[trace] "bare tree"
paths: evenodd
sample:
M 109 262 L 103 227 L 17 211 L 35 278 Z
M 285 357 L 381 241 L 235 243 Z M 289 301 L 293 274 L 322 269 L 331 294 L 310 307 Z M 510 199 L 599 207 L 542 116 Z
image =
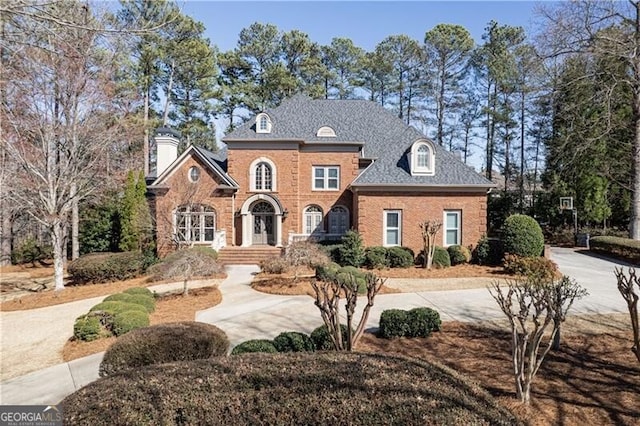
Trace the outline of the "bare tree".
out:
M 640 277 L 637 276 L 635 269 L 629 268 L 629 276 L 625 275 L 622 268 L 616 268 L 615 273 L 617 280 L 617 286 L 619 291 L 627 303 L 630 316 L 633 333 L 633 345 L 631 350 L 640 363 L 640 325 L 638 317 L 638 303 L 640 296 Z
M 512 360 L 517 396 L 521 402 L 528 404 L 530 400 L 531 384 L 545 357 L 552 347 L 555 335 L 559 332 L 559 324 L 566 319 L 566 314 L 575 300 L 584 297 L 587 293 L 585 289 L 580 286 L 574 281 L 565 276 L 561 279 L 556 281 L 551 280 L 545 281 L 537 277 L 530 277 L 520 280 L 508 281 L 505 290 L 496 281 L 489 287 L 489 291 L 507 317 L 511 326 L 512 348 Z M 546 335 L 547 339 L 543 345 L 543 339 Z
M 183 295 L 188 295 L 188 282 L 197 277 L 206 277 L 218 274 L 223 272 L 222 266 L 216 262 L 215 255 L 199 248 L 191 248 L 177 251 L 169 256 L 162 262 L 150 268 L 150 272 L 154 279 L 168 279 L 177 278 L 183 280 Z
M 421 231 L 423 242 L 423 249 L 424 253 L 423 262 L 423 268 L 431 269 L 434 254 L 435 250 L 435 239 L 437 232 L 442 228 L 442 222 L 437 220 L 427 220 L 419 224 Z
M 308 267 L 314 269 L 319 266 L 329 264 L 329 257 L 323 252 L 317 244 L 306 241 L 300 241 L 292 244 L 286 248 L 285 256 L 284 256 L 287 263 L 294 267 L 294 283 L 298 280 L 301 267 Z
M 356 346 L 364 331 L 371 307 L 373 307 L 375 297 L 386 280 L 378 277 L 374 273 L 369 273 L 365 276 L 367 304 L 364 308 L 357 327 L 353 330 L 355 310 L 358 296 L 358 284 L 353 274 L 345 274 L 328 282 L 319 282 L 315 281 L 311 283 L 315 293 L 315 304 L 319 309 L 323 320 L 336 350 L 341 351 L 345 350 L 350 351 Z M 346 339 L 343 340 L 340 320 L 339 305 L 341 296 L 345 297 L 346 320 Z

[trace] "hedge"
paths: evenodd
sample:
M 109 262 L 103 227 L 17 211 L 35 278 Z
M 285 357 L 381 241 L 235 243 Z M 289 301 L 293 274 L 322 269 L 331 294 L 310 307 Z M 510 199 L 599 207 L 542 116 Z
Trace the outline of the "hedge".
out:
M 231 353 L 233 355 L 237 355 L 245 353 L 255 353 L 259 352 L 268 353 L 276 353 L 278 352 L 276 348 L 271 340 L 263 339 L 254 339 L 243 342 L 238 345 L 234 347 Z
M 142 295 L 153 298 L 154 297 L 154 293 L 152 291 L 145 287 L 134 287 L 126 289 L 122 292 L 126 294 L 138 295 Z
M 404 247 L 389 247 L 387 250 L 388 265 L 392 268 L 406 268 L 414 266 L 414 255 L 411 249 Z
M 273 344 L 278 352 L 296 352 L 313 351 L 315 350 L 315 346 L 311 338 L 304 333 L 298 332 L 283 332 L 273 339 Z
M 216 356 L 225 356 L 228 350 L 229 342 L 225 332 L 213 325 L 197 322 L 177 322 L 136 329 L 117 339 L 115 343 L 108 348 L 99 369 L 100 376 L 107 376 L 129 368 L 137 368 L 147 365 L 210 358 Z
M 154 298 L 146 296 L 139 294 L 132 294 L 119 293 L 108 296 L 102 302 L 115 301 L 121 301 L 129 303 L 132 303 L 144 306 L 148 313 L 152 313 L 155 309 L 155 302 Z
M 636 263 L 640 262 L 640 241 L 631 239 L 611 236 L 597 236 L 590 239 L 589 244 L 592 251 L 604 254 L 613 255 Z
M 75 282 L 80 284 L 93 283 L 101 283 L 129 279 L 140 275 L 144 272 L 145 257 L 143 253 L 139 251 L 130 251 L 132 252 L 110 253 L 95 253 L 82 256 L 75 260 L 69 263 L 67 270 Z
M 387 256 L 387 248 L 379 246 L 373 246 L 365 249 L 365 260 L 364 264 L 367 268 L 374 269 L 380 269 L 384 268 L 389 267 L 389 260 Z
M 89 315 L 84 315 L 77 318 L 74 324 L 74 338 L 85 341 L 91 341 L 95 340 L 99 338 L 101 334 L 101 324 L 99 318 L 95 316 Z
M 406 337 L 428 337 L 431 332 L 440 330 L 441 320 L 438 312 L 430 308 L 424 307 L 409 310 L 391 309 L 383 311 L 380 317 L 379 332 L 379 336 L 383 338 Z
M 113 318 L 113 334 L 116 336 L 121 336 L 135 329 L 149 326 L 149 313 L 133 310 L 131 311 L 126 311 L 115 314 Z

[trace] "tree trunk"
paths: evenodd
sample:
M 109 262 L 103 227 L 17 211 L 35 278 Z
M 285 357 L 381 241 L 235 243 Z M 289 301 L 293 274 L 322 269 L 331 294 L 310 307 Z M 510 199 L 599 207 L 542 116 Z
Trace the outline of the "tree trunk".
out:
M 634 109 L 635 129 L 633 149 L 633 172 L 634 178 L 633 183 L 632 214 L 631 214 L 629 231 L 630 237 L 635 240 L 640 240 L 640 56 L 637 52 L 633 59 L 634 85 Z M 640 2 L 635 2 L 635 41 L 636 47 L 640 46 Z
M 7 205 L 8 201 L 5 200 L 2 206 L 0 213 L 2 221 L 1 225 L 0 258 L 0 266 L 7 266 L 11 264 L 12 239 L 13 223 L 12 217 L 9 209 Z
M 146 89 L 144 99 L 144 112 L 143 123 L 144 131 L 143 152 L 144 170 L 145 176 L 149 175 L 150 169 L 150 157 L 149 134 L 149 91 Z
M 50 230 L 53 249 L 54 277 L 55 289 L 56 291 L 64 289 L 64 283 L 63 279 L 64 275 L 64 248 L 65 242 L 64 227 L 61 221 L 57 219 Z
M 71 227 L 72 251 L 71 256 L 72 260 L 78 259 L 79 255 L 79 251 L 80 247 L 79 242 L 79 202 L 77 198 L 77 185 L 73 184 L 71 188 L 71 195 L 74 199 L 72 202 Z
M 167 90 L 164 109 L 163 118 L 163 126 L 167 127 L 170 103 L 171 93 L 173 85 L 173 78 L 175 66 L 175 61 L 172 61 Z
M 520 166 L 519 197 L 520 213 L 524 213 L 524 173 L 525 151 L 525 101 L 526 101 L 524 85 L 523 84 L 521 96 L 520 115 Z
M 440 72 L 440 84 L 437 104 L 437 118 L 438 124 L 437 134 L 436 138 L 439 145 L 443 147 L 443 131 L 444 111 L 445 105 L 444 107 L 445 84 L 446 77 L 445 75 L 444 62 Z

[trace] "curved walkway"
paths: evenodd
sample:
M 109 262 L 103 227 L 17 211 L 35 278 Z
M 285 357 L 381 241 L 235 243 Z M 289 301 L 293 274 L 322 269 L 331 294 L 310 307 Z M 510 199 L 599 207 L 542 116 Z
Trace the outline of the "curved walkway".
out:
M 197 312 L 195 320 L 215 324 L 227 333 L 232 345 L 254 338 L 272 338 L 283 331 L 298 331 L 309 332 L 321 324 L 320 314 L 310 296 L 277 296 L 260 293 L 249 288 L 253 273 L 258 271 L 258 266 L 231 266 L 227 268 L 228 277 L 220 286 L 223 297 L 222 303 L 213 308 Z M 54 404 L 73 391 L 97 378 L 97 373 L 102 354 L 92 356 L 61 364 L 1 383 L 0 404 Z M 502 316 L 496 303 L 485 288 L 462 290 L 432 291 L 379 295 L 369 317 L 367 327 L 377 327 L 380 313 L 385 309 L 396 308 L 408 309 L 421 306 L 429 306 L 439 311 L 443 320 L 474 321 L 498 318 Z M 589 291 L 589 296 L 575 303 L 571 314 L 626 313 L 626 304 L 617 291 L 614 268 L 625 264 L 578 253 L 570 249 L 553 248 L 552 259 L 558 263 L 561 271 L 575 279 Z

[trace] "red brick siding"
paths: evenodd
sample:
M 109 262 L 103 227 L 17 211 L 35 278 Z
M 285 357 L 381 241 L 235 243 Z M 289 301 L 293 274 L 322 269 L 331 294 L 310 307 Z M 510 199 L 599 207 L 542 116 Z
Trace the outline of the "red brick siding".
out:
M 366 246 L 378 246 L 383 245 L 383 210 L 402 210 L 402 232 L 401 242 L 403 246 L 409 247 L 417 253 L 422 249 L 422 238 L 418 224 L 426 219 L 443 221 L 444 210 L 458 210 L 462 211 L 461 224 L 461 233 L 462 245 L 469 246 L 474 246 L 486 230 L 486 194 L 470 193 L 404 193 L 400 194 L 388 192 L 359 192 L 357 196 L 358 216 L 357 228 L 361 234 Z M 436 235 L 436 244 L 443 247 L 443 229 Z

